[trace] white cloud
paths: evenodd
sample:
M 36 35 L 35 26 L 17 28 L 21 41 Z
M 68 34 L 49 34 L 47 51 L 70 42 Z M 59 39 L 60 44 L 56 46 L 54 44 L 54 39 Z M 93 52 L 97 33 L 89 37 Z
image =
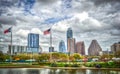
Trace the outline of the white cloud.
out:
M 25 30 L 21 29 L 17 31 L 16 34 L 22 37 L 26 37 L 25 38 L 29 35 L 27 34 L 31 32 L 29 30 Z
M 52 29 L 53 27 L 53 30 L 65 32 L 69 26 L 67 22 L 66 21 L 62 21 L 60 22 L 59 22 L 54 25 L 53 25 Z
M 36 28 L 32 28 L 30 32 L 32 33 L 36 33 L 42 35 L 43 33 L 40 29 Z
M 97 20 L 93 18 L 90 18 L 90 24 L 97 27 L 102 27 L 101 23 Z
M 83 12 L 81 13 L 74 13 L 74 16 L 70 19 L 58 22 L 54 27 L 55 30 L 62 31 L 66 31 L 68 27 L 72 27 L 74 31 L 78 32 L 82 31 L 80 32 L 92 31 L 96 30 L 94 31 L 99 30 L 103 28 L 104 28 L 105 25 L 103 25 L 105 24 L 89 16 L 87 12 Z
M 74 15 L 73 19 L 79 19 L 77 20 L 81 22 L 85 20 L 89 17 L 89 16 L 87 12 L 83 12 L 81 13 L 74 13 Z
M 42 35 L 43 34 L 40 29 L 36 28 L 33 28 L 30 30 L 21 29 L 16 32 L 16 34 L 22 37 L 27 38 L 29 32 L 30 33 L 34 33 Z

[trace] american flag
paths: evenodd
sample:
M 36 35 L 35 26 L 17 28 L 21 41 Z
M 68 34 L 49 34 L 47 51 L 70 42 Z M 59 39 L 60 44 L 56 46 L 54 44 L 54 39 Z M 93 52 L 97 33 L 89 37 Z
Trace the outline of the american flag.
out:
M 51 29 L 48 29 L 44 31 L 44 35 L 50 34 Z

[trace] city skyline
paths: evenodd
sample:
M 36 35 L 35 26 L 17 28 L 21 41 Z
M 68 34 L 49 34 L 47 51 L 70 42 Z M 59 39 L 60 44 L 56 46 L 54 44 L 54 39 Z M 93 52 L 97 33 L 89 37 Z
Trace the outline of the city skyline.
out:
M 84 41 L 86 48 L 85 46 L 86 53 L 92 40 L 96 39 L 99 43 L 102 49 L 105 50 L 110 49 L 110 47 L 112 44 L 120 41 L 120 12 L 120 1 L 118 0 L 105 0 L 107 1 L 101 0 L 28 0 L 30 1 L 24 0 L 19 1 L 15 0 L 1 0 L 0 3 L 0 44 L 4 45 L 0 47 L 5 47 L 4 51 L 6 51 L 5 49 L 6 45 L 10 44 L 10 34 L 3 34 L 4 30 L 13 26 L 12 33 L 13 31 L 13 44 L 22 45 L 27 45 L 27 37 L 28 33 L 35 33 L 39 34 L 40 41 L 39 42 L 43 50 L 47 52 L 49 48 L 49 35 L 43 35 L 43 32 L 51 27 L 52 27 L 52 31 L 53 43 L 54 49 L 58 51 L 59 42 L 62 40 L 65 41 L 65 45 L 67 46 L 67 40 L 66 33 L 68 28 L 71 27 L 73 31 L 73 38 L 75 38 L 77 43 L 79 41 Z

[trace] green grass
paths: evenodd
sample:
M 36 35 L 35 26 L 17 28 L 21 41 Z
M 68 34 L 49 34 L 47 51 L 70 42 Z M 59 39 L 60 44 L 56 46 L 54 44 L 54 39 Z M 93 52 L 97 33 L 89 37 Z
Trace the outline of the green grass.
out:
M 3 62 L 5 63 L 0 63 L 0 67 L 26 67 L 37 66 L 41 66 L 39 64 L 35 63 L 7 63 Z
M 37 67 L 44 66 L 57 67 L 79 67 L 83 66 L 90 67 L 96 67 L 97 63 L 98 64 L 102 67 L 100 68 L 120 68 L 119 64 L 120 64 L 119 62 L 115 63 L 117 62 L 56 62 L 52 63 L 48 62 L 42 62 L 36 63 L 38 62 L 34 62 L 30 63 L 32 62 L 26 63 L 12 63 L 4 62 L 0 62 L 0 67 Z

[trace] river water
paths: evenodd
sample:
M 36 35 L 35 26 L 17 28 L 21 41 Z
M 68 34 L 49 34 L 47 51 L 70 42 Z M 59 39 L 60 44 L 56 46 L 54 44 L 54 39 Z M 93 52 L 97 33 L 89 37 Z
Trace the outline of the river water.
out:
M 2 68 L 4 69 L 0 69 L 0 74 L 120 74 L 120 70 L 103 70 L 99 69 L 95 70 L 85 69 L 73 69 L 69 70 L 61 69 L 50 69 L 36 68 Z

